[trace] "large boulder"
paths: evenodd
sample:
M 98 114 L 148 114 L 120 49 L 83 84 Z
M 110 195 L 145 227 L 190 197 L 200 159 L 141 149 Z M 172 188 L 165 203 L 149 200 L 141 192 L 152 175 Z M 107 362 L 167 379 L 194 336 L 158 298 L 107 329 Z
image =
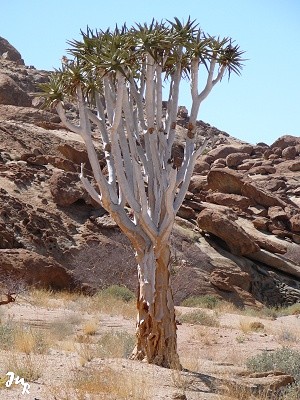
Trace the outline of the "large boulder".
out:
M 240 195 L 234 194 L 223 193 L 213 192 L 214 193 L 209 193 L 206 197 L 206 201 L 217 204 L 222 205 L 233 208 L 237 208 L 241 210 L 245 210 L 246 209 L 254 203 L 246 197 Z
M 291 217 L 290 222 L 291 226 L 291 230 L 294 232 L 300 232 L 300 213 L 297 214 Z
M 295 159 L 296 155 L 297 155 L 297 151 L 295 146 L 287 146 L 282 152 L 282 157 L 292 160 Z
M 207 181 L 205 176 L 199 175 L 193 175 L 191 179 L 188 190 L 192 193 L 196 194 L 201 192 L 207 190 Z
M 251 154 L 253 150 L 253 146 L 249 144 L 233 144 L 227 145 L 229 144 L 225 145 L 221 145 L 214 149 L 208 152 L 208 155 L 214 158 L 214 160 L 221 158 L 225 158 L 229 155 L 233 153 L 245 153 L 249 156 Z
M 27 284 L 47 288 L 51 287 L 55 289 L 70 288 L 74 288 L 76 285 L 71 272 L 66 270 L 66 269 L 51 257 L 46 257 L 31 251 L 23 249 L 0 249 L 0 276 L 6 276 L 15 278 L 16 280 L 25 281 Z
M 16 62 L 20 65 L 24 65 L 24 60 L 23 60 L 21 55 L 5 38 L 1 37 L 0 38 L 0 57 L 1 57 L 7 60 Z
M 276 168 L 270 165 L 262 165 L 260 166 L 256 166 L 249 169 L 248 172 L 249 174 L 258 175 L 256 174 L 262 175 L 266 175 L 273 174 L 276 172 Z
M 209 278 L 211 283 L 219 289 L 225 291 L 229 292 L 233 292 L 236 286 L 246 291 L 249 291 L 251 287 L 251 279 L 250 274 L 244 271 L 231 269 L 227 270 L 221 268 L 217 268 L 212 271 Z
M 207 178 L 208 188 L 214 191 L 219 191 L 223 193 L 237 194 L 241 195 L 243 184 L 244 184 L 243 179 L 243 175 L 233 170 L 220 168 L 214 168 L 208 173 Z
M 284 149 L 290 146 L 296 146 L 300 144 L 300 137 L 298 137 L 290 135 L 284 135 L 276 140 L 271 146 L 272 149 L 279 148 L 283 150 Z
M 247 153 L 243 153 L 237 152 L 239 153 L 235 153 L 229 154 L 226 158 L 226 163 L 228 167 L 232 168 L 236 167 L 241 164 L 247 159 L 249 158 L 249 154 Z
M 241 193 L 242 195 L 247 197 L 256 203 L 265 207 L 275 206 L 286 207 L 287 205 L 286 203 L 277 196 L 272 193 L 270 193 L 261 188 L 254 183 L 250 182 L 244 182 L 242 187 L 241 188 Z
M 259 249 L 259 247 L 241 227 L 229 216 L 224 215 L 223 213 L 215 209 L 205 209 L 198 214 L 197 222 L 198 226 L 205 231 L 209 232 L 223 240 L 228 246 L 230 250 L 233 254 L 240 255 L 246 255 L 257 252 Z
M 30 97 L 17 85 L 15 81 L 6 74 L 0 73 L 0 104 L 12 105 L 19 106 L 30 107 L 32 104 Z
M 57 150 L 67 159 L 73 162 L 76 166 L 80 167 L 82 163 L 86 169 L 91 170 L 91 167 L 86 149 L 82 146 L 82 148 L 69 145 L 68 143 L 64 143 L 64 144 L 58 146 Z M 102 151 L 100 156 L 101 158 L 103 157 L 103 153 Z
M 300 171 L 300 161 L 295 161 L 293 162 L 288 165 L 288 169 L 291 171 L 296 172 L 296 171 Z
M 50 189 L 54 201 L 57 205 L 65 207 L 69 206 L 73 204 L 79 200 L 83 200 L 90 204 L 95 204 L 94 203 L 88 194 L 83 188 L 79 179 L 78 174 L 75 173 L 58 170 L 53 173 L 53 174 L 49 181 Z

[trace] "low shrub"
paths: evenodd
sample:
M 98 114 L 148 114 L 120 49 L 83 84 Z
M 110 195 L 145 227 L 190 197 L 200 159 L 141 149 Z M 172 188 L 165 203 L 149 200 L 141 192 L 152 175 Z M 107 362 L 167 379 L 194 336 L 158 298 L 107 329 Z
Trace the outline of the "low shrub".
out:
M 217 327 L 220 325 L 219 322 L 215 316 L 211 315 L 208 314 L 203 311 L 199 310 L 194 310 L 196 311 L 189 312 L 185 314 L 183 314 L 180 318 L 180 322 L 185 323 L 195 324 L 213 327 Z
M 284 347 L 273 352 L 264 351 L 260 354 L 253 357 L 247 360 L 246 364 L 248 369 L 255 372 L 264 372 L 274 370 L 278 370 L 287 374 L 293 376 L 296 382 L 300 383 L 300 352 L 286 347 Z
M 214 309 L 219 305 L 220 301 L 218 298 L 212 295 L 205 295 L 203 296 L 193 296 L 189 297 L 182 302 L 181 305 L 187 307 L 201 307 L 210 309 Z
M 107 288 L 102 290 L 100 293 L 100 295 L 112 297 L 114 298 L 123 300 L 125 302 L 129 302 L 134 299 L 135 299 L 135 294 L 126 287 L 117 285 L 112 285 Z

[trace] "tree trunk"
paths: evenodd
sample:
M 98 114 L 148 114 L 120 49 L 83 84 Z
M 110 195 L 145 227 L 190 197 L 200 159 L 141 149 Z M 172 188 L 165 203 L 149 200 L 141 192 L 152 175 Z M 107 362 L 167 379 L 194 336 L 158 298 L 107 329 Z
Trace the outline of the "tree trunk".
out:
M 170 284 L 170 249 L 168 244 L 159 245 L 160 251 L 156 250 L 156 247 L 152 246 L 143 252 L 136 253 L 139 271 L 139 290 L 137 302 L 137 310 L 138 308 L 136 335 L 137 335 L 137 344 L 131 358 L 144 361 L 168 368 L 180 368 L 179 358 L 177 352 L 177 340 L 175 316 L 175 312 L 172 291 Z

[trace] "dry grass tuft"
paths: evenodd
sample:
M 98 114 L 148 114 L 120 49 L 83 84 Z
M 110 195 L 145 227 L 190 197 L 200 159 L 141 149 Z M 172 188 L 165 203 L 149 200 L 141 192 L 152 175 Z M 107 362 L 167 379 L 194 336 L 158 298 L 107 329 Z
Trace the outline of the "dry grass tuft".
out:
M 59 319 L 54 322 L 51 323 L 50 328 L 50 333 L 55 340 L 58 341 L 65 340 L 71 337 L 73 334 L 76 328 L 82 321 L 82 317 L 75 315 L 70 315 L 64 318 L 60 319 Z
M 107 333 L 106 333 L 101 336 L 97 343 L 97 356 L 103 358 L 128 358 L 132 352 L 134 348 L 136 341 L 135 336 L 130 334 L 125 331 L 112 331 Z
M 23 326 L 19 326 L 14 333 L 14 341 L 13 346 L 16 351 L 22 352 L 28 355 L 28 354 L 32 353 L 45 354 L 48 350 L 50 346 L 50 337 L 44 331 L 40 330 L 35 330 L 29 327 Z
M 84 336 L 85 335 L 91 335 L 91 336 L 96 334 L 98 328 L 98 324 L 96 320 L 95 319 L 91 319 L 93 320 L 86 321 L 83 326 L 82 328 Z
M 248 387 L 241 385 L 236 382 L 230 382 L 228 381 L 218 388 L 218 393 L 223 395 L 221 396 L 226 396 L 226 399 L 231 400 L 270 400 L 270 394 L 268 390 L 261 390 L 259 393 L 255 392 Z
M 29 296 L 28 301 L 33 305 L 37 307 L 44 307 L 46 308 L 51 306 L 51 301 L 53 297 L 53 291 L 44 289 L 38 289 L 34 288 L 29 292 Z
M 145 378 L 141 376 L 138 372 L 131 372 L 128 374 L 117 372 L 110 368 L 106 367 L 102 369 L 98 368 L 79 369 L 81 370 L 76 371 L 73 379 L 69 386 L 61 387 L 51 388 L 50 393 L 50 400 L 83 400 L 90 398 L 128 400 L 147 400 L 154 397 L 151 396 L 151 390 Z
M 30 382 L 37 380 L 42 374 L 44 366 L 44 360 L 39 356 L 34 356 L 32 353 L 23 355 L 15 353 L 9 353 L 6 360 L 5 365 L 5 369 L 8 371 L 13 371 L 15 375 L 18 375 L 26 381 Z
M 264 324 L 258 321 L 250 321 L 246 319 L 241 319 L 240 322 L 240 328 L 243 333 L 247 334 L 251 332 L 263 331 L 265 328 Z
M 80 343 L 75 346 L 77 352 L 79 356 L 79 362 L 81 366 L 83 366 L 87 363 L 91 361 L 96 355 L 96 351 L 94 346 L 90 343 Z

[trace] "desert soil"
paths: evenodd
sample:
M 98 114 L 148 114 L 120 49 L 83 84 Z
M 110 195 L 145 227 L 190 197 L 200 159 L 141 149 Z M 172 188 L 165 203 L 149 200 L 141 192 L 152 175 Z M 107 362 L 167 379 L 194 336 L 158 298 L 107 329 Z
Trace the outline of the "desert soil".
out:
M 25 297 L 16 303 L 1 307 L 1 323 L 9 320 L 20 323 L 24 326 L 50 331 L 50 327 L 58 321 L 72 321 L 74 328 L 73 336 L 61 340 L 60 345 L 53 345 L 46 354 L 33 356 L 35 361 L 42 369 L 41 377 L 30 383 L 30 394 L 22 394 L 22 385 L 13 385 L 8 389 L 3 385 L 0 390 L 0 399 L 7 400 L 21 399 L 26 400 L 63 400 L 73 398 L 71 392 L 73 375 L 77 372 L 96 368 L 105 375 L 108 368 L 116 372 L 116 376 L 122 374 L 146 388 L 139 396 L 139 390 L 121 398 L 148 399 L 181 399 L 184 394 L 188 400 L 223 400 L 231 398 L 220 393 L 216 387 L 223 381 L 237 379 L 238 374 L 245 370 L 245 363 L 248 358 L 265 350 L 271 351 L 286 345 L 300 350 L 300 343 L 294 340 L 300 336 L 300 320 L 297 315 L 282 317 L 272 320 L 220 311 L 205 310 L 206 313 L 213 314 L 220 324 L 217 328 L 184 323 L 178 326 L 178 345 L 181 362 L 184 368 L 183 372 L 176 372 L 123 358 L 95 358 L 82 364 L 74 343 L 82 334 L 82 324 L 86 321 L 97 318 L 98 323 L 96 337 L 106 332 L 121 331 L 134 335 L 134 319 L 111 313 L 84 312 L 80 311 L 65 301 L 56 299 L 45 305 L 36 305 Z M 14 354 L 16 350 L 0 350 L 0 377 L 4 379 L 6 372 L 6 361 Z M 260 321 L 265 328 L 260 331 L 253 331 L 246 329 L 252 321 Z M 118 399 L 113 395 L 87 396 L 83 399 Z M 179 317 L 193 309 L 186 307 L 176 307 Z M 58 393 L 62 389 L 65 397 L 50 393 Z

